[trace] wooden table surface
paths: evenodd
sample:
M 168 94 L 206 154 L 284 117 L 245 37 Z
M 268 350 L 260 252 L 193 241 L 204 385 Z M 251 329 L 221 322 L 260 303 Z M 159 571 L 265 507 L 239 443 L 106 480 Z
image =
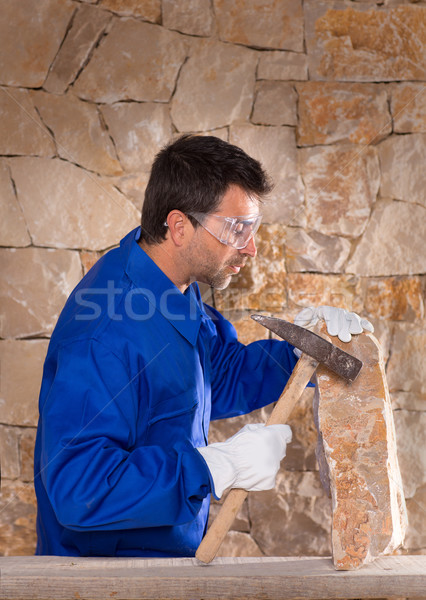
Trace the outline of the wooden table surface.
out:
M 392 556 L 380 558 L 356 571 L 336 571 L 329 557 L 277 558 L 217 558 L 208 566 L 192 558 L 174 559 L 84 558 L 20 556 L 0 558 L 1 581 L 0 598 L 7 600 L 99 600 L 112 599 L 119 600 L 174 599 L 199 600 L 249 599 L 270 600 L 296 598 L 326 599 L 403 598 L 426 598 L 426 556 Z

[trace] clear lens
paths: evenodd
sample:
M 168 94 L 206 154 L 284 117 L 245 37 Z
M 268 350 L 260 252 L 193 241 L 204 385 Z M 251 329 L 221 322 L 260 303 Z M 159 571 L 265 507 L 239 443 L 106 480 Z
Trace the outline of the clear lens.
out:
M 261 222 L 262 216 L 258 214 L 236 217 L 227 217 L 219 215 L 208 215 L 197 213 L 190 214 L 198 221 L 200 225 L 215 237 L 222 243 L 238 249 L 246 248 L 251 238 L 256 234 Z

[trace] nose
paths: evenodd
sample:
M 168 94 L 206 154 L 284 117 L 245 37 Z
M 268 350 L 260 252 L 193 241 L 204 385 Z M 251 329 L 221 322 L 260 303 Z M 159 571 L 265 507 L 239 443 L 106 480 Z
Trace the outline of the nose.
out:
M 254 236 L 252 236 L 249 241 L 248 245 L 244 248 L 240 249 L 240 253 L 245 254 L 249 255 L 247 256 L 255 257 L 257 253 L 257 250 L 255 242 Z

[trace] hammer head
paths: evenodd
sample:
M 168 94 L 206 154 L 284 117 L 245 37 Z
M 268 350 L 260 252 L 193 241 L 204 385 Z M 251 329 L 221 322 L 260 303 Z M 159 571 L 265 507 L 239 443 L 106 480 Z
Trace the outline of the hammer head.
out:
M 251 315 L 251 318 L 260 323 L 283 339 L 324 365 L 343 378 L 349 381 L 355 380 L 362 366 L 362 361 L 338 348 L 320 336 L 304 328 L 281 319 L 259 315 Z

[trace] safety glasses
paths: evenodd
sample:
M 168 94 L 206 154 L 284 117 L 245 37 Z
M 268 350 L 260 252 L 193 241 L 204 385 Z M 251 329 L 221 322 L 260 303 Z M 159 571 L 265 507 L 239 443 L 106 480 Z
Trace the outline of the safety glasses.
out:
M 230 246 L 236 249 L 245 249 L 258 230 L 263 216 L 259 214 L 252 215 L 232 217 L 211 214 L 195 213 L 187 213 L 192 217 L 207 231 L 223 244 Z

